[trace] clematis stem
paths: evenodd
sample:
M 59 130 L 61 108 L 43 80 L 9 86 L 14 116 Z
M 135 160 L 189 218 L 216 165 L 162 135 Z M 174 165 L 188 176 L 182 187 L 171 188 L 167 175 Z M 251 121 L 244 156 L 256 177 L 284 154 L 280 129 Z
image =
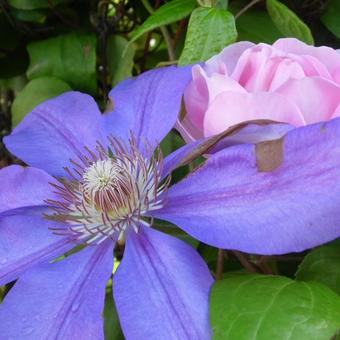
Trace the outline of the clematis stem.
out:
M 223 275 L 224 261 L 224 250 L 222 249 L 218 249 L 217 263 L 216 270 L 216 280 L 221 280 Z

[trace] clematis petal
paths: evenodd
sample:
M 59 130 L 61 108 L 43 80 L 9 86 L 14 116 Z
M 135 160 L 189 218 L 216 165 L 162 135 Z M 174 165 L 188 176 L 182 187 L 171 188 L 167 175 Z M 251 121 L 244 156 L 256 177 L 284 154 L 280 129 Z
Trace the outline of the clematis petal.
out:
M 49 183 L 56 183 L 55 179 L 42 170 L 34 168 L 18 166 L 19 165 L 12 165 L 0 170 L 0 181 L 1 185 L 0 198 L 0 214 L 10 210 L 26 207 L 41 206 L 46 206 L 45 199 L 53 199 L 55 196 L 52 187 Z
M 48 228 L 56 227 L 59 223 L 46 220 L 42 215 L 47 212 L 45 200 L 56 198 L 52 187 L 49 183 L 55 182 L 54 178 L 50 176 L 42 170 L 34 168 L 13 165 L 0 170 L 0 181 L 2 186 L 0 193 L 0 285 L 4 284 L 15 279 L 23 272 L 34 265 L 38 263 L 50 260 L 62 254 L 74 246 L 69 240 L 63 237 L 54 235 Z
M 104 305 L 105 287 L 112 271 L 113 262 L 112 243 L 110 242 L 99 247 L 88 248 L 57 263 L 38 266 L 22 276 L 8 294 L 0 307 L 0 331 L 2 339 L 104 339 L 102 313 Z
M 204 132 L 205 136 L 210 136 L 221 132 L 233 125 L 250 120 L 261 119 L 268 119 L 291 124 L 297 126 L 304 125 L 304 119 L 298 107 L 291 101 L 287 100 L 284 96 L 274 93 L 269 93 L 263 92 L 251 94 L 245 93 L 227 92 L 223 92 L 214 99 L 205 115 L 204 120 Z
M 298 80 L 294 80 L 292 79 L 288 81 L 276 90 L 276 92 L 284 96 L 290 101 L 295 103 L 300 110 L 307 124 L 310 124 L 330 119 L 334 113 L 336 108 L 339 103 L 340 93 L 340 86 L 333 82 L 317 77 L 312 78 L 305 78 Z
M 128 235 L 124 257 L 115 275 L 113 285 L 114 297 L 124 334 L 127 339 L 208 339 L 212 336 L 209 322 L 209 292 L 213 280 L 206 265 L 193 248 L 181 241 L 147 227 L 141 227 L 137 235 L 133 231 Z
M 4 139 L 7 148 L 15 155 L 30 165 L 43 169 L 49 173 L 56 176 L 66 176 L 63 167 L 71 165 L 70 159 L 78 160 L 77 157 L 85 153 L 84 146 L 94 149 L 98 140 L 103 142 L 102 118 L 97 106 L 93 98 L 85 94 L 77 92 L 67 92 L 57 97 L 47 101 L 39 105 L 30 113 L 25 118 L 14 130 L 12 134 Z
M 239 144 L 254 144 L 262 142 L 281 138 L 289 131 L 295 128 L 294 126 L 288 124 L 274 123 L 261 123 L 261 121 L 249 121 L 244 127 L 236 131 L 228 136 L 224 138 L 213 147 L 208 153 L 215 153 L 222 150 L 227 147 Z
M 266 254 L 278 254 L 302 251 L 334 239 L 340 236 L 340 119 L 335 119 L 329 122 L 311 125 L 295 129 L 287 133 L 283 139 L 270 143 L 255 145 L 241 145 L 230 147 L 213 155 L 204 165 L 185 179 L 171 187 L 167 193 L 167 203 L 163 208 L 153 211 L 149 215 L 175 223 L 190 234 L 202 241 L 220 248 L 235 249 L 251 253 Z
M 201 139 L 203 140 L 196 141 L 192 143 L 188 144 L 185 145 L 173 152 L 164 159 L 163 169 L 162 174 L 162 179 L 169 175 L 173 170 L 180 166 L 180 165 L 186 157 L 189 157 L 191 153 L 201 145 L 203 144 L 206 139 L 205 140 Z
M 182 96 L 184 89 L 191 78 L 191 67 L 176 67 L 175 66 L 157 69 L 147 72 L 134 79 L 130 79 L 121 83 L 110 92 L 110 96 L 113 102 L 114 110 L 108 114 L 104 116 L 105 124 L 108 133 L 126 140 L 133 133 L 138 143 L 143 144 L 143 140 L 148 140 L 152 147 L 156 146 L 174 126 L 180 110 Z
M 173 170 L 189 162 L 188 160 L 196 159 L 198 151 L 200 156 L 207 153 L 215 153 L 229 146 L 245 143 L 257 143 L 280 138 L 285 135 L 289 131 L 295 128 L 294 126 L 287 124 L 273 123 L 257 121 L 249 121 L 249 123 L 242 124 L 243 126 L 238 129 L 234 126 L 230 128 L 230 134 L 226 134 L 226 136 L 215 143 L 213 140 L 217 135 L 197 140 L 195 142 L 189 143 L 171 153 L 164 159 L 162 175 L 162 179 L 169 175 Z M 196 157 L 192 158 L 192 153 L 195 153 Z M 213 142 L 212 146 L 208 147 L 211 143 L 209 142 Z
M 6 283 L 16 279 L 24 272 L 36 264 L 49 261 L 63 254 L 75 246 L 70 239 L 58 235 L 54 235 L 49 228 L 55 228 L 58 223 L 46 220 L 42 216 L 45 210 L 41 208 L 26 208 L 19 211 L 13 211 L 9 214 L 0 216 L 0 286 Z

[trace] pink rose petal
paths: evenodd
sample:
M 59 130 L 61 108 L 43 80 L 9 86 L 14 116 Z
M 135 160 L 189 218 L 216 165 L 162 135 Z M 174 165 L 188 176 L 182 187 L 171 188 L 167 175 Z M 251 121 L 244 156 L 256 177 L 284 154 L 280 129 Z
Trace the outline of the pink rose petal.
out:
M 275 91 L 295 103 L 298 106 L 307 124 L 309 124 L 331 119 L 334 112 L 340 101 L 340 86 L 333 82 L 317 77 L 313 78 L 306 78 L 298 80 L 291 80 L 287 82 Z
M 289 123 L 296 126 L 305 124 L 303 117 L 297 106 L 293 103 L 289 101 L 283 96 L 273 93 L 268 93 L 264 92 L 252 94 L 229 92 L 223 92 L 216 97 L 209 107 L 204 118 L 204 136 L 210 136 L 223 131 L 229 127 L 244 121 L 259 119 L 269 119 L 275 121 Z
M 238 42 L 229 46 L 225 48 L 218 54 L 209 59 L 206 63 L 204 67 L 208 75 L 215 73 L 221 73 L 221 62 L 225 67 L 225 71 L 228 71 L 224 74 L 231 74 L 233 71 L 237 63 L 239 58 L 245 50 L 246 50 L 256 45 L 252 43 L 247 41 L 241 41 L 243 42 Z
M 318 59 L 321 63 L 325 65 L 329 71 L 331 73 L 340 66 L 340 55 L 333 49 L 329 47 L 324 46 L 318 47 L 311 46 L 304 43 L 294 38 L 284 38 L 276 41 L 272 46 L 285 52 L 301 55 L 309 55 L 314 57 Z
M 202 129 L 203 125 L 203 120 L 205 112 L 207 109 L 210 102 L 220 93 L 225 91 L 246 92 L 236 81 L 229 77 L 221 74 L 215 73 L 210 76 L 207 75 L 200 65 L 194 65 L 192 72 L 194 81 L 190 83 L 184 93 L 184 97 L 188 116 L 192 123 L 197 128 Z

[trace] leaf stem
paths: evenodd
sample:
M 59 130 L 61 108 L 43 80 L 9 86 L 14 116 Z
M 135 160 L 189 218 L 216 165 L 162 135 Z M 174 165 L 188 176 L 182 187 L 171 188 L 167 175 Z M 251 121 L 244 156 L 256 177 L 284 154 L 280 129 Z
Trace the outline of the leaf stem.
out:
M 257 273 L 258 271 L 254 265 L 248 260 L 244 253 L 243 253 L 239 251 L 233 251 L 233 253 L 237 258 L 243 266 L 247 271 L 253 273 Z
M 167 47 L 169 59 L 171 61 L 175 61 L 175 53 L 173 45 L 170 34 L 168 30 L 165 26 L 161 26 L 160 29 Z M 149 13 L 152 14 L 154 13 L 154 10 L 148 1 L 149 0 L 141 0 L 144 6 Z
M 252 1 L 244 7 L 235 15 L 235 19 L 239 18 L 242 14 L 259 2 L 263 0 L 254 0 Z
M 221 280 L 223 276 L 224 260 L 224 250 L 222 249 L 218 249 L 217 263 L 216 270 L 216 280 Z

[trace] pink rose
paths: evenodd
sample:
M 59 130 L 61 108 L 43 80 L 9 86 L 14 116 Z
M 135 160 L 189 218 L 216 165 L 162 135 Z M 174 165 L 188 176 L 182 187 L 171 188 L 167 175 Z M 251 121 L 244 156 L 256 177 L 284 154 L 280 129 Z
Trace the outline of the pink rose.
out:
M 239 42 L 227 47 L 219 54 L 213 57 L 203 65 L 195 65 L 192 69 L 192 75 L 193 79 L 186 89 L 184 95 L 186 114 L 178 123 L 178 127 L 184 138 L 188 141 L 217 134 L 236 124 L 249 120 L 266 119 L 287 123 L 295 126 L 299 126 L 327 120 L 340 116 L 340 53 L 330 47 L 314 47 L 292 38 L 286 38 L 277 40 L 272 46 L 263 43 L 256 45 L 249 42 Z

